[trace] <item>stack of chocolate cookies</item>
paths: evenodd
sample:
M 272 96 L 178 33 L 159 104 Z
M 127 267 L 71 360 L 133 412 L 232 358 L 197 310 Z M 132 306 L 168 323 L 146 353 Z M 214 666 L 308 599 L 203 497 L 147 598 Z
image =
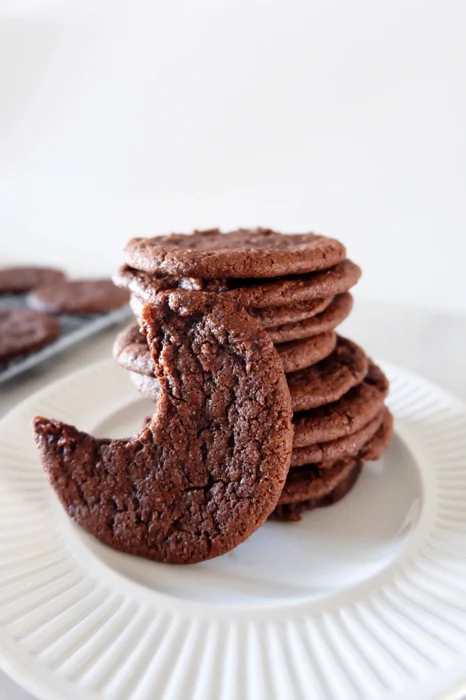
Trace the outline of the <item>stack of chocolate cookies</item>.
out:
M 132 239 L 126 247 L 126 264 L 113 279 L 117 285 L 129 290 L 136 319 L 117 338 L 113 351 L 118 363 L 129 371 L 132 379 L 142 394 L 157 402 L 159 389 L 154 362 L 145 336 L 140 330 L 141 315 L 145 306 L 167 290 L 182 290 L 187 300 L 201 290 L 234 300 L 239 309 L 246 309 L 270 337 L 281 359 L 289 388 L 293 413 L 294 437 L 290 470 L 273 516 L 286 520 L 299 520 L 301 511 L 331 504 L 341 499 L 354 485 L 365 461 L 378 459 L 389 444 L 393 427 L 392 416 L 383 404 L 388 391 L 388 383 L 383 373 L 355 343 L 337 334 L 336 329 L 351 312 L 353 301 L 349 291 L 360 278 L 360 268 L 346 257 L 345 247 L 336 240 L 312 234 L 280 234 L 263 228 L 222 234 L 219 230 L 197 231 L 190 235 L 173 234 L 149 239 Z

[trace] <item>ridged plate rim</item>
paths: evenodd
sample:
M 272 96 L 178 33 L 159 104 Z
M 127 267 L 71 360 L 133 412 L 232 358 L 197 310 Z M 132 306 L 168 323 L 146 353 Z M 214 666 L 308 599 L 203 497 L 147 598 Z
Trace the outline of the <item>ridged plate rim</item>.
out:
M 466 576 L 466 509 L 460 510 L 466 498 L 466 406 L 456 398 L 410 371 L 382 362 L 393 384 L 389 402 L 396 417 L 396 431 L 420 465 L 423 493 L 423 508 L 418 525 L 395 561 L 372 578 L 328 599 L 272 607 L 230 606 L 188 601 L 157 593 L 124 578 L 91 556 L 66 552 L 66 536 L 47 533 L 53 550 L 79 569 L 78 582 L 69 589 L 78 588 L 76 607 L 95 596 L 95 609 L 106 625 L 122 626 L 127 617 L 129 629 L 141 611 L 154 617 L 140 639 L 161 640 L 154 657 L 139 664 L 160 688 L 159 698 L 191 698 L 234 699 L 237 692 L 248 698 L 250 688 L 227 669 L 238 667 L 236 675 L 255 681 L 255 698 L 266 698 L 271 688 L 267 673 L 275 666 L 282 668 L 274 683 L 276 697 L 283 698 L 292 686 L 295 698 L 320 698 L 422 698 L 459 698 L 466 689 L 466 671 L 457 666 L 466 650 L 466 605 L 461 604 L 459 581 Z M 125 405 L 133 388 L 128 385 L 128 395 L 121 391 L 121 372 L 110 359 L 87 367 L 47 387 L 22 402 L 0 422 L 0 484 L 7 484 L 4 466 L 6 460 L 16 460 L 23 494 L 36 493 L 45 498 L 45 518 L 56 518 L 47 483 L 28 470 L 31 445 L 26 442 L 12 446 L 8 440 L 19 430 L 21 435 L 30 430 L 30 418 L 37 413 L 54 412 L 86 429 L 105 413 L 105 402 L 112 399 Z M 44 662 L 41 648 L 35 655 L 27 645 L 46 625 L 33 630 L 21 641 L 21 620 L 35 614 L 33 589 L 29 601 L 32 610 L 6 623 L 0 615 L 0 666 L 27 689 L 41 699 L 76 698 L 121 700 L 147 700 L 155 687 L 144 682 L 121 692 L 110 671 L 111 682 L 104 682 L 90 660 L 76 664 L 76 656 L 86 656 L 77 636 L 68 655 L 60 653 L 59 636 L 48 650 L 49 662 Z M 208 639 L 214 660 L 220 652 L 212 641 L 218 638 L 224 644 L 222 668 L 227 670 L 230 686 L 215 674 L 198 674 L 200 639 Z M 8 501 L 8 487 L 4 509 L 0 492 L 0 584 L 2 566 L 12 566 L 20 590 L 24 583 L 25 563 L 8 564 L 9 541 L 4 549 L 5 519 L 15 516 L 15 504 Z M 399 660 L 393 652 L 393 621 L 385 618 L 392 605 L 398 628 L 424 630 L 426 635 L 410 642 L 404 659 Z M 374 651 L 370 662 L 356 643 L 359 634 L 379 643 L 387 654 L 389 670 L 383 670 Z M 82 386 L 89 386 L 89 414 L 83 419 L 83 407 L 61 406 Z M 423 659 L 441 659 L 434 675 L 423 678 Z M 344 670 L 346 664 L 361 656 L 366 672 Z M 185 655 L 188 670 L 184 676 L 172 659 L 178 652 Z M 7 582 L 10 604 L 28 600 L 28 594 L 17 594 Z M 262 671 L 261 680 L 241 650 L 246 646 Z M 302 672 L 306 659 L 316 660 L 320 673 Z M 105 386 L 109 377 L 115 377 L 114 385 L 99 402 L 99 386 Z M 406 685 L 398 688 L 396 664 L 404 669 Z M 170 660 L 157 675 L 153 668 L 165 653 Z M 0 610 L 4 610 L 4 586 L 0 585 Z M 89 565 L 84 580 L 80 580 L 84 560 Z M 95 643 L 96 634 L 87 633 L 87 644 Z M 41 533 L 39 525 L 32 524 L 31 534 Z M 429 620 L 426 631 L 422 610 Z M 137 613 L 124 611 L 134 605 Z M 195 678 L 196 688 L 191 687 L 190 677 Z M 307 688 L 306 673 L 312 677 Z M 272 658 L 281 662 L 266 664 Z

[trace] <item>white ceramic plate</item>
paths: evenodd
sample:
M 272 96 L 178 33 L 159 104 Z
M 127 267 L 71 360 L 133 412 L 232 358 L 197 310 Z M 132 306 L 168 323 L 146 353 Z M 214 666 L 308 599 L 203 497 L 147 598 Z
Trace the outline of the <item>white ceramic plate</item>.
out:
M 48 700 L 346 700 L 461 698 L 466 690 L 466 406 L 427 382 L 396 367 L 384 366 L 392 382 L 389 404 L 396 416 L 396 437 L 382 461 L 366 466 L 354 490 L 338 505 L 308 513 L 296 524 L 269 522 L 236 550 L 216 560 L 184 568 L 158 564 L 113 552 L 81 531 L 63 513 L 42 472 L 31 436 L 31 419 L 35 414 L 57 417 L 98 435 L 124 436 L 138 430 L 152 405 L 139 397 L 126 374 L 110 360 L 66 378 L 25 401 L 0 423 L 0 662 L 6 671 L 38 697 Z

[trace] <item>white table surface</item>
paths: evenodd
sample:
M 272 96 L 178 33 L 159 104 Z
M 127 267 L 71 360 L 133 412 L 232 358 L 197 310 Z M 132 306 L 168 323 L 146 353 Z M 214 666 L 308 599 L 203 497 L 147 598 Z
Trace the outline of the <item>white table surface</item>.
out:
M 342 328 L 342 332 L 360 343 L 373 357 L 397 363 L 423 375 L 466 401 L 466 317 L 452 315 L 401 305 L 358 302 L 350 318 Z M 20 401 L 46 385 L 85 365 L 109 356 L 116 330 L 112 328 L 20 377 L 0 387 L 0 418 Z M 23 690 L 0 671 L 0 700 L 33 700 L 32 696 Z

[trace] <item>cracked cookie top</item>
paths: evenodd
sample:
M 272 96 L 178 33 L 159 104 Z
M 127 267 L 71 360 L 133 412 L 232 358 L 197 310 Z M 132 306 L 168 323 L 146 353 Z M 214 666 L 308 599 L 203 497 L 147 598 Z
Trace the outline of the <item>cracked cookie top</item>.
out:
M 353 388 L 336 401 L 305 412 L 295 414 L 295 424 L 294 447 L 296 448 L 333 440 L 356 433 L 371 421 L 381 410 L 388 391 L 388 381 L 381 369 L 370 361 L 368 372 L 362 383 Z
M 153 306 L 144 308 L 143 322 L 160 386 L 160 397 L 152 420 L 133 438 L 119 440 L 97 439 L 59 421 L 38 417 L 34 421 L 35 438 L 49 479 L 68 514 L 85 529 L 107 544 L 121 551 L 171 563 L 193 563 L 223 554 L 242 542 L 264 522 L 277 503 L 288 472 L 293 436 L 290 398 L 280 358 L 268 336 L 254 319 L 231 300 L 210 293 L 177 291 L 161 294 Z
M 126 246 L 126 263 L 139 270 L 153 274 L 206 278 L 255 278 L 274 277 L 326 269 L 344 260 L 346 256 L 346 249 L 339 241 L 312 233 L 298 234 L 283 234 L 268 229 L 258 228 L 254 229 L 241 229 L 224 234 L 218 229 L 195 231 L 191 235 L 175 234 L 150 238 L 133 238 Z

